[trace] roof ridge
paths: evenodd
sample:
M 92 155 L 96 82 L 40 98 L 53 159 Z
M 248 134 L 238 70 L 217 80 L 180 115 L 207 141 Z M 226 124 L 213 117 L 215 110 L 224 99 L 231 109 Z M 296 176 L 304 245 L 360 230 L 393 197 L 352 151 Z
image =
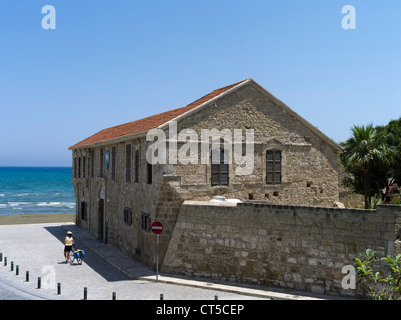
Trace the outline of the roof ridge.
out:
M 246 81 L 252 79 L 250 78 L 228 85 L 220 88 L 215 89 L 212 91 L 203 96 L 187 105 L 183 107 L 177 108 L 178 109 L 187 107 L 193 104 L 207 96 L 212 94 L 218 91 L 224 90 L 230 87 L 230 89 Z
M 215 92 L 218 91 L 225 89 L 229 87 L 233 88 L 234 87 L 248 80 L 251 80 L 251 78 L 249 78 L 226 86 L 219 88 L 215 89 L 212 91 L 197 99 L 190 103 L 185 106 L 176 108 L 177 109 L 168 110 L 170 111 L 177 110 L 183 108 L 185 108 L 193 104 L 207 96 L 210 95 Z M 167 110 L 166 112 L 168 112 Z
M 119 138 L 124 136 L 149 130 L 153 128 L 156 128 L 192 110 L 201 105 L 202 105 L 226 92 L 244 82 L 253 79 L 249 78 L 220 88 L 215 89 L 207 94 L 185 106 L 172 109 L 145 117 L 114 126 L 108 127 L 71 146 L 69 149 L 86 146 Z
M 252 78 L 248 78 L 237 82 L 230 85 L 225 86 L 214 90 L 213 91 L 224 89 L 228 87 L 233 87 L 238 85 L 248 80 L 252 80 Z
M 101 130 L 101 131 L 125 125 L 131 123 L 149 118 L 155 116 L 163 114 L 167 112 L 169 112 L 185 108 L 195 103 L 205 97 L 217 91 L 219 91 L 225 89 L 229 87 L 234 87 L 248 80 L 252 80 L 249 78 L 220 88 L 215 89 L 194 101 L 184 106 L 172 109 L 171 109 L 161 112 L 147 116 L 143 118 L 138 119 L 117 125 L 106 128 Z

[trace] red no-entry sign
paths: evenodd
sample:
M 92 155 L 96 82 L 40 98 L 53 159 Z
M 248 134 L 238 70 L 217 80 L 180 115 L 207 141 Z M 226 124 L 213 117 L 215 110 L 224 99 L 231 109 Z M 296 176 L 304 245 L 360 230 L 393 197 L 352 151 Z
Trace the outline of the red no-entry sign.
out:
M 163 225 L 161 222 L 157 221 L 156 221 L 152 223 L 151 227 L 151 231 L 155 234 L 157 235 L 157 251 L 156 262 L 157 260 L 156 267 L 156 282 L 158 282 L 158 277 L 159 255 L 159 234 L 163 232 Z
M 157 235 L 163 232 L 163 224 L 161 222 L 157 221 L 156 221 L 152 223 L 151 227 L 151 231 L 155 234 Z

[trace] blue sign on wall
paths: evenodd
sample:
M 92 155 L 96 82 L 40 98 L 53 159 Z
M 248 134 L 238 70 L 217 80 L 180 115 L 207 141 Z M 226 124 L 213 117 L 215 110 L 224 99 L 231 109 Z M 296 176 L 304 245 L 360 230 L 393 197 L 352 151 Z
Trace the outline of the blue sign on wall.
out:
M 110 168 L 109 167 L 109 150 L 106 150 L 106 169 Z

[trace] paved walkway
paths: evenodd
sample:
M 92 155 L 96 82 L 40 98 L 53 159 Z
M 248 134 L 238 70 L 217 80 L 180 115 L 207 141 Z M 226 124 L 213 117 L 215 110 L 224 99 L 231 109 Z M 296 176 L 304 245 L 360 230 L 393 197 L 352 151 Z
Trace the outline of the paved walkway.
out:
M 47 299 L 68 299 L 79 300 L 84 298 L 84 288 L 87 288 L 86 299 L 111 300 L 114 291 L 118 300 L 142 300 L 146 299 L 159 300 L 162 293 L 165 300 L 213 300 L 217 295 L 219 300 L 252 299 L 289 299 L 293 300 L 314 299 L 333 299 L 333 297 L 300 295 L 296 293 L 292 294 L 269 288 L 253 288 L 237 284 L 219 283 L 205 281 L 198 281 L 178 276 L 159 274 L 159 283 L 155 282 L 155 272 L 141 264 L 133 260 L 114 248 L 97 241 L 93 236 L 72 224 L 51 223 L 47 224 L 16 225 L 0 226 L 0 251 L 2 258 L 0 265 L 0 282 L 18 289 L 38 298 Z M 67 230 L 72 231 L 78 247 L 86 251 L 86 256 L 82 265 L 72 264 L 65 264 L 63 254 L 63 240 Z M 57 295 L 57 283 L 61 283 L 61 294 Z M 41 277 L 41 288 L 38 290 L 38 277 Z M 29 282 L 26 281 L 26 271 L 29 271 Z M 18 264 L 19 276 L 15 273 Z M 15 266 L 11 272 L 11 262 Z M 7 257 L 7 266 L 4 265 Z

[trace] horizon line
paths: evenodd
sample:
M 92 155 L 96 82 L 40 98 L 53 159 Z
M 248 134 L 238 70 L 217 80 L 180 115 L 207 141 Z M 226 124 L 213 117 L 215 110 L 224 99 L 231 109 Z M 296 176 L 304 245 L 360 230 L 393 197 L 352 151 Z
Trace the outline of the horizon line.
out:
M 72 166 L 53 165 L 18 165 L 1 165 L 0 163 L 0 168 L 10 167 L 17 168 L 72 168 Z

